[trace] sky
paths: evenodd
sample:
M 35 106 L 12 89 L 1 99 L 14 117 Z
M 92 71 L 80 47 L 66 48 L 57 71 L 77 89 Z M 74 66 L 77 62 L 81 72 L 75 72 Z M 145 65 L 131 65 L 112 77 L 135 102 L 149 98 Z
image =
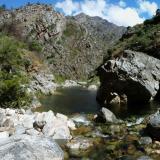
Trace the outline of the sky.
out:
M 82 12 L 90 16 L 98 16 L 111 22 L 119 26 L 133 26 L 137 24 L 141 23 L 146 19 L 150 18 L 154 15 L 155 15 L 156 11 L 160 6 L 160 0 L 0 0 L 0 5 L 5 4 L 7 8 L 16 8 L 24 5 L 29 2 L 32 3 L 40 2 L 41 3 L 51 4 L 56 10 L 64 14 L 65 15 L 76 15 Z

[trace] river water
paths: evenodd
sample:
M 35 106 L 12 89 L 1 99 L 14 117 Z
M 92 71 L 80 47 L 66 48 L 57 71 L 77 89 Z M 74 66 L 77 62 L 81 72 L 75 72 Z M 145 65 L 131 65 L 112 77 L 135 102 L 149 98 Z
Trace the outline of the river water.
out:
M 52 110 L 55 112 L 62 113 L 68 115 L 78 113 L 84 113 L 88 114 L 93 113 L 97 113 L 99 106 L 96 101 L 96 90 L 89 90 L 85 88 L 81 87 L 69 87 L 65 88 L 57 88 L 57 89 L 54 94 L 55 95 L 44 96 L 40 97 L 40 102 L 42 103 L 42 107 L 38 108 L 38 111 L 45 111 Z
M 42 102 L 42 107 L 38 108 L 36 111 L 42 112 L 51 110 L 56 113 L 62 113 L 68 115 L 79 113 L 79 114 L 83 113 L 88 114 L 95 114 L 99 111 L 100 107 L 97 103 L 96 100 L 96 90 L 88 90 L 87 88 L 79 87 L 71 87 L 67 88 L 59 88 L 55 91 L 54 95 L 45 96 L 41 96 L 40 99 L 41 104 Z M 156 108 L 160 108 L 160 104 L 155 102 L 146 105 L 142 105 L 142 104 L 130 106 L 131 107 L 121 106 L 121 107 L 117 105 L 113 106 L 108 106 L 109 109 L 116 114 L 117 117 L 121 118 L 125 118 L 133 115 L 134 116 L 142 116 L 148 114 L 154 113 L 158 109 Z

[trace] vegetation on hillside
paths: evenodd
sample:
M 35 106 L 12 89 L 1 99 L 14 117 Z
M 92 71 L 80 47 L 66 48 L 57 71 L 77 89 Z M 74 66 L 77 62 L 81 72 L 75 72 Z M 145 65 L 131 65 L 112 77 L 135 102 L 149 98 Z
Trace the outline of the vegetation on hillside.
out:
M 30 103 L 30 98 L 26 91 L 26 89 L 28 81 L 27 75 L 25 71 L 27 62 L 23 56 L 23 49 L 27 47 L 25 44 L 18 41 L 1 33 L 0 36 L 0 106 L 5 108 L 10 107 L 15 108 L 19 108 L 25 106 Z
M 113 56 L 117 56 L 123 52 L 123 50 L 127 49 L 131 49 L 131 50 L 143 52 L 160 59 L 160 50 L 159 52 L 160 44 L 160 16 L 157 11 L 156 17 L 155 15 L 151 20 L 147 20 L 142 24 L 137 25 L 131 28 L 132 27 L 128 27 L 127 31 L 122 37 L 116 45 L 108 50 L 108 53 Z

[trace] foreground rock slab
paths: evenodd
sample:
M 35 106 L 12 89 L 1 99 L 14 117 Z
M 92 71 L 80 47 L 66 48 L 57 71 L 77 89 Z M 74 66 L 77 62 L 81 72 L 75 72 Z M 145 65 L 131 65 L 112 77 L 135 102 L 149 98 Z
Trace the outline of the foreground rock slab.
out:
M 21 135 L 19 136 L 13 136 L 7 139 L 3 140 L 1 140 L 0 145 L 0 159 L 3 160 L 44 160 L 63 160 L 63 152 L 53 139 L 46 138 L 34 136 L 25 135 Z

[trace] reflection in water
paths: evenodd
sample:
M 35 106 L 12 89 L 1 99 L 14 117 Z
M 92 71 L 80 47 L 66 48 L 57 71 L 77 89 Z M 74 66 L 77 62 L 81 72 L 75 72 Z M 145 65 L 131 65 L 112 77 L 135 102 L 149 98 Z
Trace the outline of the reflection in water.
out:
M 40 100 L 42 104 L 42 107 L 37 109 L 36 111 L 44 111 L 53 110 L 56 114 L 57 112 L 69 115 L 71 114 L 78 113 L 97 113 L 100 107 L 99 106 L 96 101 L 96 91 L 94 90 L 89 90 L 85 88 L 79 87 L 72 87 L 70 88 L 58 88 L 55 93 L 54 95 L 40 97 Z M 134 105 L 129 107 L 125 106 L 120 106 L 116 105 L 111 107 L 112 106 L 108 106 L 108 108 L 118 116 L 118 117 L 123 118 L 133 115 L 141 116 L 144 115 L 154 113 L 160 106 L 160 104 L 159 104 L 155 102 L 151 102 L 150 104 L 146 105 Z
M 160 104 L 157 102 L 152 102 L 154 101 L 150 102 L 149 104 L 134 104 L 129 106 L 125 105 L 121 106 L 116 105 L 108 106 L 109 109 L 116 114 L 117 117 L 124 118 L 131 116 L 142 116 L 155 113 L 156 112 L 159 107 L 160 109 Z

